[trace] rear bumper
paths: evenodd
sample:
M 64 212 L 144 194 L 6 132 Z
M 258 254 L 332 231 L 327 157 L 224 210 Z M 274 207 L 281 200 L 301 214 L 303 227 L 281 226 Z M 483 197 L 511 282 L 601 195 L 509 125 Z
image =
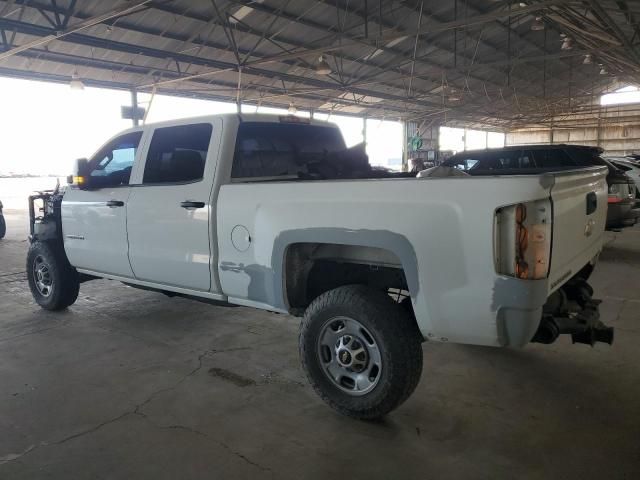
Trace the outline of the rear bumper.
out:
M 553 343 L 560 334 L 571 334 L 574 343 L 586 343 L 592 345 L 597 342 L 613 343 L 613 328 L 605 326 L 600 320 L 599 307 L 600 301 L 592 299 L 592 289 L 581 276 L 577 275 L 547 297 L 546 284 L 527 281 L 520 283 L 515 279 L 509 279 L 516 282 L 508 286 L 513 295 L 512 305 L 499 307 L 497 319 L 499 343 L 503 346 L 521 347 L 530 342 Z
M 498 286 L 500 290 L 499 308 L 496 315 L 498 342 L 501 346 L 520 347 L 530 342 L 539 327 L 542 316 L 543 308 L 548 296 L 548 280 L 523 280 L 505 277 L 501 279 L 500 285 L 496 285 L 494 292 L 494 305 L 498 294 Z

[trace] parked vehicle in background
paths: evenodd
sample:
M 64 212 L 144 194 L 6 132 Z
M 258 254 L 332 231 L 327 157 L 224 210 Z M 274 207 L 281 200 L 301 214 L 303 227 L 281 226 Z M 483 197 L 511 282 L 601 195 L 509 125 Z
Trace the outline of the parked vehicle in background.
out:
M 621 170 L 628 176 L 634 180 L 636 187 L 636 199 L 640 198 L 640 162 L 631 158 L 627 157 L 605 157 L 605 159 L 611 163 L 617 168 Z
M 1 201 L 0 202 L 0 239 L 4 238 L 6 234 L 6 222 L 3 213 L 3 205 Z
M 300 360 L 314 389 L 329 405 L 344 414 L 360 418 L 377 418 L 396 408 L 413 393 L 422 373 L 422 342 L 426 340 L 494 346 L 522 346 L 531 341 L 551 343 L 561 334 L 571 334 L 575 343 L 613 342 L 613 330 L 599 322 L 598 304 L 587 281 L 603 245 L 607 203 L 606 169 L 601 166 L 559 168 L 552 172 L 532 170 L 521 176 L 418 178 L 413 174 L 371 168 L 362 146 L 347 149 L 337 125 L 297 117 L 235 114 L 181 120 L 129 129 L 110 140 L 90 159 L 77 161 L 77 174 L 67 189 L 30 197 L 31 245 L 25 266 L 33 298 L 43 309 L 62 310 L 76 301 L 81 281 L 101 277 L 174 296 L 197 297 L 219 305 L 240 305 L 302 317 L 299 339 Z
M 578 168 L 597 165 L 606 166 L 608 170 L 607 178 L 608 190 L 608 207 L 606 228 L 611 231 L 635 225 L 640 215 L 640 209 L 636 208 L 636 189 L 634 180 L 610 162 L 601 157 L 602 149 L 594 147 L 558 144 L 559 145 L 521 145 L 487 150 L 467 151 L 458 153 L 443 163 L 443 165 L 456 168 L 474 176 L 513 175 L 520 175 L 535 171 L 540 172 L 552 172 L 569 168 Z

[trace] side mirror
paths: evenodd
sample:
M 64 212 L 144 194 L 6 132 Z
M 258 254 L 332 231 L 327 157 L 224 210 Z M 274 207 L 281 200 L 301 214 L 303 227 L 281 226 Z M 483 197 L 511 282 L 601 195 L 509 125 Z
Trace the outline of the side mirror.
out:
M 88 159 L 84 158 L 80 158 L 75 161 L 74 170 L 74 174 L 67 177 L 67 181 L 68 183 L 76 186 L 81 189 L 85 189 L 89 188 L 89 181 L 90 177 L 89 164 Z

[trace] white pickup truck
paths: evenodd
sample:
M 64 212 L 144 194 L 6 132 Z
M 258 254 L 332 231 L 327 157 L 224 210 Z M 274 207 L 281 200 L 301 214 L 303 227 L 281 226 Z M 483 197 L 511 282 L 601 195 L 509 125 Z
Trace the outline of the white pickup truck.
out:
M 28 281 L 35 301 L 46 310 L 62 310 L 75 302 L 81 282 L 99 277 L 165 293 L 205 299 L 220 305 L 241 305 L 303 317 L 299 345 L 302 364 L 313 387 L 328 404 L 342 413 L 361 418 L 375 418 L 390 412 L 412 394 L 422 372 L 422 342 L 426 340 L 494 346 L 522 346 L 531 341 L 550 343 L 565 332 L 581 343 L 612 342 L 613 330 L 600 323 L 597 304 L 586 281 L 601 250 L 607 207 L 606 167 L 541 172 L 533 170 L 506 176 L 460 176 L 415 178 L 415 174 L 387 172 L 371 168 L 361 146 L 347 149 L 336 125 L 297 117 L 233 114 L 167 122 L 130 129 L 109 140 L 91 159 L 81 159 L 66 189 L 31 196 L 31 245 L 27 260 Z

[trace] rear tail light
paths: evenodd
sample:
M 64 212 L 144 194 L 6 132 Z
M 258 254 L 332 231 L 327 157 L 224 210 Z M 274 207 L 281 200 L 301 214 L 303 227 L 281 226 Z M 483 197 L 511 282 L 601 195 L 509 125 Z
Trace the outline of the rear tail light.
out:
M 633 198 L 634 193 L 634 189 L 627 183 L 611 183 L 608 187 L 608 203 L 617 203 Z
M 548 277 L 550 261 L 552 226 L 552 219 L 551 202 L 547 199 L 502 207 L 496 211 L 494 221 L 494 254 L 495 268 L 497 273 L 523 279 L 539 279 Z

